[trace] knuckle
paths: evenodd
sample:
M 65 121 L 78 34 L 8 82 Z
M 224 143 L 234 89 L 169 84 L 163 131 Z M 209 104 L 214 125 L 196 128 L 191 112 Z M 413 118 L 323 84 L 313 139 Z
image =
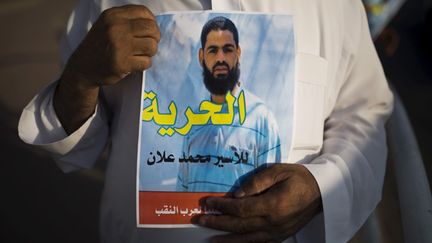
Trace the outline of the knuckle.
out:
M 158 45 L 156 41 L 152 40 L 151 40 L 148 45 L 149 54 L 150 56 L 154 56 L 157 52 L 158 48 Z
M 146 16 L 151 18 L 154 19 L 154 16 L 150 9 L 143 5 L 132 5 L 132 7 L 137 9 L 142 12 L 143 12 L 144 16 L 145 14 Z
M 158 41 L 160 40 L 160 32 L 159 27 L 156 21 L 151 19 L 141 19 L 139 20 L 135 20 L 131 21 L 132 26 L 133 25 L 136 25 L 136 27 L 140 28 L 144 31 L 145 35 L 150 37 Z
M 137 19 L 132 19 L 128 21 L 129 25 L 129 28 L 136 34 L 138 33 L 139 36 L 144 37 L 149 37 L 157 41 L 158 43 L 160 40 L 160 32 L 159 27 L 156 21 L 151 19 L 139 18 Z
M 105 23 L 112 23 L 114 19 L 115 13 L 117 12 L 117 8 L 115 7 L 104 10 L 101 14 L 100 13 L 99 20 Z
M 155 36 L 153 36 L 158 42 L 160 39 L 160 32 L 159 27 L 156 21 L 152 20 L 149 25 L 149 29 L 153 34 Z
M 261 185 L 262 185 L 261 181 L 258 177 L 254 177 L 252 178 L 251 179 L 249 185 L 250 190 L 253 191 L 250 193 L 254 193 L 262 191 L 261 190 Z
M 139 12 L 141 16 L 146 16 L 144 17 L 148 18 L 154 19 L 154 14 L 152 13 L 150 9 L 143 5 L 133 4 L 128 4 L 123 6 L 122 5 L 121 9 L 127 11 Z

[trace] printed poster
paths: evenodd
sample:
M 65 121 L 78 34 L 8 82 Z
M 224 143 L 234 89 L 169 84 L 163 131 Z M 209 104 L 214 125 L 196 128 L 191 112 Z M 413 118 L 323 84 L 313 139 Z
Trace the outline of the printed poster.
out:
M 219 213 L 199 206 L 199 199 L 212 195 L 223 196 L 234 190 L 259 167 L 266 164 L 287 161 L 292 142 L 293 130 L 295 47 L 294 40 L 293 20 L 291 16 L 278 14 L 274 15 L 254 13 L 225 13 L 209 11 L 200 12 L 176 12 L 157 16 L 161 37 L 157 54 L 152 60 L 152 67 L 143 73 L 143 83 L 138 150 L 137 187 L 137 227 L 192 227 L 191 218 L 200 214 L 216 214 Z

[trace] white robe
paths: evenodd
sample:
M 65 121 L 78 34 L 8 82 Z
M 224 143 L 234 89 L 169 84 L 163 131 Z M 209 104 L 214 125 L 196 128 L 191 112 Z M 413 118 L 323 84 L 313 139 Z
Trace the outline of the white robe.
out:
M 292 14 L 294 19 L 296 51 L 296 70 L 295 77 L 296 87 L 294 140 L 288 163 L 302 163 L 308 168 L 318 182 L 323 202 L 323 213 L 317 216 L 304 228 L 291 239 L 300 242 L 346 242 L 353 236 L 374 209 L 381 197 L 387 151 L 384 124 L 392 109 L 392 97 L 370 36 L 364 9 L 360 0 L 159 0 L 99 0 L 81 0 L 72 14 L 68 24 L 67 35 L 62 45 L 62 59 L 64 64 L 103 9 L 128 3 L 144 4 L 156 14 L 169 11 L 210 9 L 224 11 L 266 12 Z M 136 228 L 136 164 L 141 81 L 139 74 L 127 78 L 116 85 L 104 88 L 106 102 L 99 102 L 96 111 L 81 128 L 67 137 L 53 109 L 52 100 L 55 83 L 49 86 L 33 99 L 23 112 L 19 124 L 19 135 L 24 141 L 50 151 L 58 164 L 65 172 L 92 166 L 110 136 L 112 141 L 101 208 L 101 234 L 103 242 L 142 242 L 201 241 L 215 231 L 204 229 L 190 229 L 148 230 Z M 108 127 L 107 106 L 113 115 Z

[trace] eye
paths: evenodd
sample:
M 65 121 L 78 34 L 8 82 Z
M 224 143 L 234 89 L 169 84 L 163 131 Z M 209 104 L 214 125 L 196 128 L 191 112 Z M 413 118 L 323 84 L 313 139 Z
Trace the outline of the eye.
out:
M 234 48 L 230 46 L 226 47 L 223 48 L 224 53 L 230 53 L 234 52 Z
M 207 53 L 209 53 L 213 54 L 217 53 L 218 49 L 219 48 L 211 47 L 209 49 L 208 47 Z

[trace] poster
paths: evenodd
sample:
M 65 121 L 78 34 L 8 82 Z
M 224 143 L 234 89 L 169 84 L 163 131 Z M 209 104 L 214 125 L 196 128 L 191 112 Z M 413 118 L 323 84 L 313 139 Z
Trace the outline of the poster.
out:
M 152 67 L 144 72 L 142 93 L 137 164 L 137 227 L 192 227 L 191 218 L 200 214 L 217 214 L 218 212 L 198 206 L 200 198 L 212 195 L 223 196 L 228 192 L 236 190 L 242 181 L 264 164 L 287 161 L 292 142 L 293 132 L 295 46 L 292 15 L 248 13 L 197 11 L 167 13 L 156 17 L 161 31 L 161 38 L 156 56 L 152 60 Z

